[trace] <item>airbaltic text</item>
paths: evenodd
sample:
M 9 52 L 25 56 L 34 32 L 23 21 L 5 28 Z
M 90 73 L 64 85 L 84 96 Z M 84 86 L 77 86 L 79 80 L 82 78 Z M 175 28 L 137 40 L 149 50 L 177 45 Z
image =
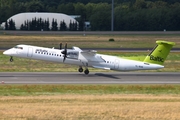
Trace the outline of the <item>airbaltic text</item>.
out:
M 156 57 L 152 55 L 150 55 L 150 60 L 161 62 L 164 62 L 164 59 L 163 58 L 158 56 Z

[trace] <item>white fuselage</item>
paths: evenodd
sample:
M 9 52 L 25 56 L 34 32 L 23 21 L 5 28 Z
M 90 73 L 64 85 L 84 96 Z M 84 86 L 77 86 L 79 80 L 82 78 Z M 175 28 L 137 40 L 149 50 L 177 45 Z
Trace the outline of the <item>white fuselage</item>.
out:
M 11 56 L 26 58 L 31 59 L 48 61 L 53 62 L 61 63 L 70 64 L 87 67 L 91 67 L 103 69 L 114 70 L 122 71 L 139 70 L 144 70 L 159 69 L 164 67 L 165 66 L 154 64 L 146 63 L 139 61 L 125 59 L 114 56 L 98 54 L 91 55 L 85 54 L 87 55 L 83 55 L 81 50 L 78 50 L 68 49 L 68 55 L 64 62 L 63 63 L 64 55 L 64 54 L 60 53 L 64 50 L 49 48 L 41 47 L 26 45 L 18 45 L 22 47 L 22 49 L 16 48 L 12 48 L 8 50 L 6 50 L 3 54 Z

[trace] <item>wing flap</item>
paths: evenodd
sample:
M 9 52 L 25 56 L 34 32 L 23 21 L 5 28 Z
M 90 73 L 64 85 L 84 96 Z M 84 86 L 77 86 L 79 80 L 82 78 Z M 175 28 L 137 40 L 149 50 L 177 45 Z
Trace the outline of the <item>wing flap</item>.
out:
M 90 62 L 104 62 L 104 61 L 101 57 L 96 55 L 97 51 L 93 50 L 88 50 L 90 51 L 82 51 L 80 52 L 81 56 L 80 59 L 85 59 Z
M 110 70 L 110 68 L 99 66 L 92 66 L 95 68 L 107 70 Z

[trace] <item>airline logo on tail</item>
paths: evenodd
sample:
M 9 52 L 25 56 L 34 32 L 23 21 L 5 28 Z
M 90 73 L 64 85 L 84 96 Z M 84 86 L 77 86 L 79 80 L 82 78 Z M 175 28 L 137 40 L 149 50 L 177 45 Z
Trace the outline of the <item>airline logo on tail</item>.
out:
M 163 41 L 159 40 L 161 41 L 156 41 L 157 45 L 147 57 L 146 55 L 146 59 L 145 57 L 144 62 L 156 64 L 163 65 L 163 64 L 167 57 L 171 49 L 175 44 L 174 42 Z
M 152 55 L 150 55 L 150 60 L 161 62 L 163 63 L 164 62 L 164 58 L 158 56 L 156 57 Z

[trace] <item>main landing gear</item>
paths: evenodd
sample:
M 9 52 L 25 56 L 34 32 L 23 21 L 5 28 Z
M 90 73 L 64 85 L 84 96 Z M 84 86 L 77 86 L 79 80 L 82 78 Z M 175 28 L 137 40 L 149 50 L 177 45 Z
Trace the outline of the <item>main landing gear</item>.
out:
M 89 73 L 89 71 L 87 67 L 84 72 L 84 74 L 88 75 Z M 81 74 L 83 72 L 83 68 L 80 66 L 78 70 Z
M 13 62 L 13 57 L 11 55 L 10 59 L 10 62 Z

